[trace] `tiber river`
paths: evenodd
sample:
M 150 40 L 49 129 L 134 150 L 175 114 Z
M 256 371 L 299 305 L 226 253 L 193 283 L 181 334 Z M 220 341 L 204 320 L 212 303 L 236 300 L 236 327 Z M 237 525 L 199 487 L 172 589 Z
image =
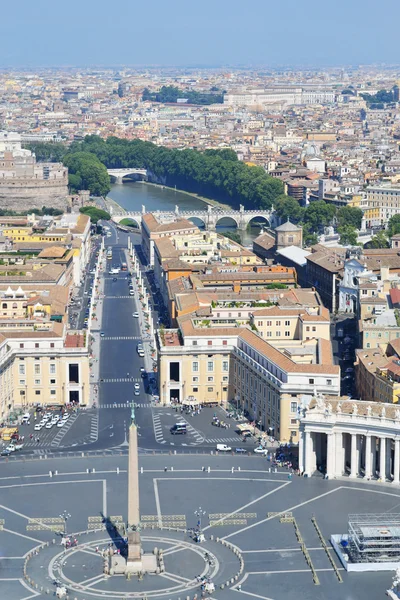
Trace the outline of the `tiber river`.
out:
M 174 211 L 177 204 L 181 211 L 190 210 L 207 210 L 207 204 L 199 199 L 183 192 L 176 191 L 160 186 L 150 185 L 140 182 L 133 182 L 129 181 L 122 184 L 113 184 L 109 193 L 109 197 L 121 206 L 128 211 L 140 211 L 143 204 L 147 212 L 156 211 Z M 252 240 L 260 234 L 260 227 L 255 226 L 244 232 L 238 231 L 244 245 L 248 246 L 252 244 Z M 228 231 L 236 231 L 236 228 L 230 219 L 225 219 L 221 221 L 222 225 L 217 227 L 217 231 L 221 233 Z M 197 225 L 201 225 L 200 221 L 194 218 L 193 222 Z

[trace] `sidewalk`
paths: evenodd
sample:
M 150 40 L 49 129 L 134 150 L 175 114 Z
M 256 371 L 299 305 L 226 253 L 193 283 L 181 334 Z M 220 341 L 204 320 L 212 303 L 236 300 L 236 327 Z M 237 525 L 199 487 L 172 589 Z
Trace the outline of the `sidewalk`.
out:
M 104 273 L 106 269 L 106 260 L 105 253 L 101 252 L 99 256 L 98 280 L 98 289 L 96 294 L 96 279 L 95 282 L 92 312 L 95 312 L 96 316 L 92 321 L 90 330 L 88 331 L 89 339 L 89 344 L 90 378 L 90 402 L 89 407 L 92 407 L 94 402 L 98 405 L 99 359 L 100 361 L 100 336 L 104 297 Z

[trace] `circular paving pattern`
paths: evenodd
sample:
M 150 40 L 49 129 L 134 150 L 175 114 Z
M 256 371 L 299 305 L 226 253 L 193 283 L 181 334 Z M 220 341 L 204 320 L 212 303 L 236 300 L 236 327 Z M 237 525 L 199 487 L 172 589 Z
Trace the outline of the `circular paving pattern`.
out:
M 57 581 L 67 588 L 69 597 L 80 599 L 92 598 L 129 599 L 139 598 L 172 597 L 179 594 L 184 596 L 192 590 L 201 591 L 201 579 L 209 580 L 217 587 L 229 585 L 237 581 L 242 567 L 242 558 L 234 546 L 225 542 L 210 539 L 201 544 L 195 543 L 182 532 L 160 530 L 148 535 L 142 534 L 142 546 L 145 553 L 152 553 L 155 548 L 162 549 L 165 571 L 159 574 L 149 574 L 142 577 L 135 575 L 128 577 L 122 575 L 106 576 L 103 572 L 105 556 L 109 547 L 110 539 L 104 532 L 87 532 L 77 535 L 78 545 L 66 550 L 58 542 L 43 545 L 34 550 L 26 562 L 26 577 L 29 584 L 35 589 L 45 593 L 55 591 Z M 48 565 L 40 570 L 37 564 Z

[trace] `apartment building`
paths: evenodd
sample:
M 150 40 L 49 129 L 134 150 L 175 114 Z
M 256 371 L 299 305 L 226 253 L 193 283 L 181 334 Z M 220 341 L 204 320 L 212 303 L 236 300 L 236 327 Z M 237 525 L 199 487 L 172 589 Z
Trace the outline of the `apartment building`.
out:
M 263 338 L 275 344 L 284 344 L 291 341 L 297 341 L 304 342 L 313 338 L 321 338 L 330 341 L 330 319 L 329 312 L 325 307 L 320 307 L 316 309 L 304 308 L 291 308 L 278 306 L 276 307 L 261 309 L 255 309 L 250 318 L 250 324 L 259 334 Z
M 321 393 L 340 396 L 340 367 L 333 364 L 330 342 L 322 339 L 314 341 L 314 349 L 310 348 L 310 355 L 307 359 L 304 354 L 299 357 L 302 362 L 297 362 L 295 352 L 291 355 L 276 348 L 250 330 L 245 330 L 240 333 L 237 344 L 233 350 L 231 359 L 230 386 L 230 393 L 237 403 L 261 429 L 268 432 L 282 442 L 298 443 L 298 410 L 301 396 L 316 393 Z
M 89 362 L 86 342 L 84 333 L 66 333 L 63 324 L 49 323 L 47 328 L 26 330 L 8 331 L 3 330 L 0 334 L 0 416 L 2 420 L 16 408 L 26 409 L 36 405 L 63 405 L 72 403 L 89 404 Z
M 367 226 L 369 227 L 378 226 L 384 224 L 394 215 L 400 213 L 400 187 L 381 185 L 377 185 L 373 186 L 368 186 L 365 191 L 365 198 L 360 202 L 360 206 L 364 211 L 364 218 Z
M 154 265 L 154 242 L 159 239 L 171 237 L 184 234 L 195 234 L 199 232 L 199 228 L 190 221 L 182 218 L 174 219 L 169 219 L 164 217 L 164 220 L 160 221 L 161 217 L 152 213 L 147 213 L 142 216 L 142 241 L 141 243 L 144 254 L 148 263 L 152 266 Z

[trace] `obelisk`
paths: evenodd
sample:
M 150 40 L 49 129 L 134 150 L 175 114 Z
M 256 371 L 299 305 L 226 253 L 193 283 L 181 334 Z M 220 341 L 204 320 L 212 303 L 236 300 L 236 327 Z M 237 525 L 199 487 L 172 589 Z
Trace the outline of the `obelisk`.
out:
M 141 544 L 139 528 L 140 519 L 139 502 L 139 486 L 138 453 L 137 428 L 135 421 L 135 414 L 133 405 L 132 404 L 131 419 L 131 424 L 129 430 L 129 446 L 128 469 L 128 520 L 127 524 L 128 540 L 127 571 L 133 571 L 135 572 L 142 571 L 142 565 Z

